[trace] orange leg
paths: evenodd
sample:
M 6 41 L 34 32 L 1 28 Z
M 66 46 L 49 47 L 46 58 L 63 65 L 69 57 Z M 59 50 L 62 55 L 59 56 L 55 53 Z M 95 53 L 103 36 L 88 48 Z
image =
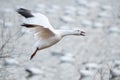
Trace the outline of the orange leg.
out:
M 30 59 L 31 60 L 35 55 L 39 49 L 37 47 L 36 49 L 31 56 Z

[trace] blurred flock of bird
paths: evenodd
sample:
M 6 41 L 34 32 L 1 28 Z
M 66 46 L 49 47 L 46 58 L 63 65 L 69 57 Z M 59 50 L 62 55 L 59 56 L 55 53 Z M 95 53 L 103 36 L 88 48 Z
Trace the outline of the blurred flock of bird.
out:
M 12 0 L 1 0 L 0 3 L 1 7 L 0 8 L 0 80 L 120 80 L 120 24 L 120 1 L 118 0 L 62 0 L 25 0 L 18 0 L 20 1 Z M 24 18 L 19 15 L 16 13 L 16 9 L 20 8 L 21 7 L 32 10 L 34 12 L 39 12 L 47 16 L 54 27 L 54 28 L 61 29 L 77 29 L 79 28 L 85 30 L 87 36 L 83 37 L 72 37 L 74 36 L 67 37 L 63 39 L 57 44 L 45 50 L 39 51 L 37 55 L 33 60 L 29 60 L 29 57 L 33 47 L 32 47 L 35 40 L 30 37 L 34 37 L 30 35 L 29 35 L 25 28 L 21 27 L 20 25 L 24 19 Z

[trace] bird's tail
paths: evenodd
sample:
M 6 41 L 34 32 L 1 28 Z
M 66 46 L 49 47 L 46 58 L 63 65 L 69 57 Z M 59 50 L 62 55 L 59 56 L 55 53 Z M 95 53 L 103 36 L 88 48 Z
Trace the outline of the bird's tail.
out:
M 17 9 L 17 12 L 26 18 L 34 17 L 31 12 L 30 10 L 22 8 L 18 8 L 20 9 Z

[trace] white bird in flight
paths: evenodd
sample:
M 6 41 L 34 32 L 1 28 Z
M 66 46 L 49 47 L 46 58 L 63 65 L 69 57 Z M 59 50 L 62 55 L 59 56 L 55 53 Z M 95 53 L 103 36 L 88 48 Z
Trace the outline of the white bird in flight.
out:
M 37 39 L 38 39 L 36 43 L 37 45 L 36 44 L 36 49 L 32 54 L 30 58 L 31 59 L 34 57 L 37 52 L 38 51 L 49 47 L 55 44 L 61 40 L 64 36 L 71 35 L 78 35 L 85 36 L 85 32 L 80 30 L 58 30 L 53 28 L 51 24 L 50 24 L 48 19 L 45 15 L 38 13 L 34 13 L 27 9 L 22 8 L 18 8 L 20 9 L 17 9 L 17 12 L 26 18 L 25 22 L 20 26 L 23 26 L 31 30 L 34 34 Z

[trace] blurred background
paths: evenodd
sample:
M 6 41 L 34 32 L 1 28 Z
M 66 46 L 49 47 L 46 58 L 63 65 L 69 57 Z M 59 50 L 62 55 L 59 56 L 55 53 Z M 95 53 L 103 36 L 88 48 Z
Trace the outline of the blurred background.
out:
M 120 0 L 17 0 L 0 0 L 0 56 L 0 80 L 120 80 L 120 24 Z M 44 50 L 38 52 L 36 56 L 31 60 L 29 60 L 30 54 L 34 51 L 33 44 L 35 43 L 35 39 L 33 39 L 33 36 L 26 32 L 26 30 L 20 26 L 24 18 L 18 14 L 15 10 L 21 7 L 32 10 L 34 12 L 42 13 L 48 17 L 52 25 L 57 29 L 75 29 L 79 28 L 87 33 L 85 37 L 70 36 L 63 38 L 60 42 L 53 46 Z

